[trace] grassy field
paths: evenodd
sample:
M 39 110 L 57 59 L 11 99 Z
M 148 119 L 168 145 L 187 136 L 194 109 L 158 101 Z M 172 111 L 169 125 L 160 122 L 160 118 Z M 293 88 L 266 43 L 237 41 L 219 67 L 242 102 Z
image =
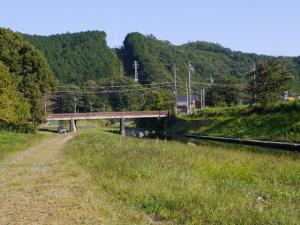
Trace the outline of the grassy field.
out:
M 42 133 L 32 134 L 17 133 L 5 131 L 0 131 L 0 162 L 7 154 L 12 153 L 20 150 L 24 150 L 33 144 L 36 143 L 49 134 Z
M 229 137 L 235 137 L 247 139 L 272 140 L 275 141 L 300 142 L 300 101 L 297 102 L 289 103 L 283 103 L 268 110 L 253 110 L 245 106 L 222 108 L 208 108 L 201 112 L 190 116 L 185 116 L 179 117 L 177 122 L 167 130 L 171 133 L 189 133 L 212 136 Z
M 67 147 L 66 154 L 73 158 L 91 174 L 96 184 L 110 196 L 113 196 L 124 203 L 128 207 L 148 215 L 149 219 L 160 224 L 255 224 L 300 224 L 300 158 L 299 154 L 237 146 L 209 144 L 197 145 L 191 143 L 187 144 L 171 141 L 148 140 L 125 137 L 94 130 L 80 132 Z

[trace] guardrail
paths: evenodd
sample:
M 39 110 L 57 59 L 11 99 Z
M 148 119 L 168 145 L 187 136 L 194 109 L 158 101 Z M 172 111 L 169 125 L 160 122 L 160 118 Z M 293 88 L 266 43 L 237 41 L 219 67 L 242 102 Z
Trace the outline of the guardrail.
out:
M 103 112 L 83 113 L 67 113 L 47 114 L 45 116 L 46 120 L 55 119 L 69 119 L 78 118 L 82 119 L 87 118 L 85 119 L 94 118 L 117 118 L 128 117 L 132 118 L 137 117 L 148 117 L 146 116 L 153 117 L 166 117 L 170 114 L 169 113 L 168 111 L 133 111 L 129 112 Z

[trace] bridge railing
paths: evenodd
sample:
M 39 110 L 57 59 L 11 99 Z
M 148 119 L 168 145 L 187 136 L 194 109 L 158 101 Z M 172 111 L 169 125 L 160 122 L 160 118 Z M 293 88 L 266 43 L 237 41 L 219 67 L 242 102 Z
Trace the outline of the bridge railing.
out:
M 45 117 L 49 119 L 54 118 L 69 118 L 80 117 L 84 118 L 95 117 L 120 117 L 125 116 L 123 117 L 129 116 L 133 116 L 131 117 L 138 116 L 155 116 L 153 115 L 162 116 L 168 116 L 170 112 L 166 111 L 130 111 L 128 112 L 97 112 L 77 113 L 59 113 L 55 114 L 55 113 L 50 114 L 46 114 Z

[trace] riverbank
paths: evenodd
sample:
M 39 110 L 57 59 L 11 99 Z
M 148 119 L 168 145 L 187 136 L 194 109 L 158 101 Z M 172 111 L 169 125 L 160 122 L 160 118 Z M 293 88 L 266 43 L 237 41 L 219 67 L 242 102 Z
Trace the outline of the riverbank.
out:
M 300 182 L 298 174 L 300 169 L 299 154 L 276 151 L 255 151 L 256 148 L 250 147 L 223 145 L 184 144 L 176 141 L 141 139 L 126 137 L 96 130 L 89 130 L 78 133 L 73 141 L 67 146 L 66 153 L 74 159 L 90 173 L 94 182 L 111 196 L 124 203 L 127 208 L 146 214 L 153 223 L 166 224 L 193 224 L 197 223 L 222 224 L 264 224 L 268 223 L 281 224 L 297 224 L 299 220 L 298 216 L 300 212 L 297 206 L 300 199 L 298 192 Z
M 223 108 L 208 108 L 198 113 L 191 115 L 179 115 L 169 128 L 166 131 L 171 134 L 178 134 L 182 135 L 187 134 L 191 134 L 215 137 L 223 137 L 247 139 L 251 139 L 271 141 L 276 141 L 294 143 L 300 143 L 300 102 L 294 102 L 292 103 L 283 103 L 277 106 L 267 110 L 256 109 L 252 109 L 246 106 L 231 107 Z

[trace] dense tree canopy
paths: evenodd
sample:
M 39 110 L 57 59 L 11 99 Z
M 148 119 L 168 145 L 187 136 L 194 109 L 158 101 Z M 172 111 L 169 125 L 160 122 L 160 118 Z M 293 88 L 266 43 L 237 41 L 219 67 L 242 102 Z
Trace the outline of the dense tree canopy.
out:
M 123 61 L 127 74 L 133 74 L 132 61 L 137 60 L 140 65 L 140 72 L 143 82 L 157 82 L 173 80 L 172 69 L 173 62 L 177 64 L 177 76 L 179 81 L 187 81 L 187 68 L 189 59 L 195 70 L 192 80 L 206 82 L 211 76 L 215 79 L 228 79 L 235 80 L 237 83 L 246 81 L 246 76 L 255 64 L 273 58 L 269 56 L 245 53 L 240 52 L 225 48 L 218 44 L 203 42 L 193 42 L 178 46 L 173 45 L 167 41 L 157 40 L 153 35 L 147 36 L 137 33 L 129 33 L 125 39 L 124 46 L 120 51 L 121 58 Z M 285 57 L 295 78 L 300 78 L 300 62 L 299 58 L 293 58 Z
M 69 33 L 58 35 L 45 36 L 29 35 L 22 35 L 26 40 L 30 42 L 36 47 L 41 50 L 47 59 L 57 79 L 62 83 L 67 83 L 80 84 L 83 82 L 90 80 L 97 80 L 105 78 L 108 79 L 114 79 L 120 76 L 120 63 L 114 51 L 108 47 L 105 40 L 106 36 L 105 32 L 95 31 L 87 31 L 89 32 L 73 33 Z
M 55 83 L 53 75 L 49 67 L 47 62 L 41 53 L 37 50 L 30 44 L 24 41 L 20 35 L 13 32 L 7 29 L 0 28 L 0 60 L 8 69 L 11 76 L 17 83 L 17 88 L 28 101 L 30 104 L 31 121 L 37 123 L 42 121 L 43 110 L 42 103 L 42 98 L 43 94 L 50 90 Z
M 162 91 L 150 91 L 144 95 L 144 103 L 142 107 L 142 109 L 147 111 L 158 110 L 170 110 L 174 109 L 175 105 L 174 98 L 170 93 Z
M 9 72 L 9 70 L 0 60 L 0 122 L 8 124 L 22 123 L 27 121 L 30 117 L 30 107 L 27 101 L 17 89 L 17 83 Z
M 80 85 L 89 80 L 118 80 L 124 68 L 124 72 L 126 76 L 133 78 L 134 71 L 132 65 L 134 60 L 139 61 L 139 80 L 141 83 L 164 82 L 173 80 L 172 67 L 175 62 L 177 66 L 178 82 L 187 80 L 187 69 L 188 61 L 190 60 L 195 69 L 192 77 L 193 81 L 207 81 L 211 76 L 215 79 L 225 79 L 229 78 L 238 82 L 242 82 L 246 81 L 246 76 L 255 64 L 273 58 L 269 56 L 245 53 L 237 51 L 233 51 L 218 44 L 203 42 L 192 42 L 178 46 L 173 45 L 169 42 L 159 40 L 152 35 L 146 36 L 136 32 L 128 34 L 124 41 L 124 46 L 119 49 L 112 49 L 108 47 L 105 40 L 106 36 L 104 32 L 96 31 L 87 31 L 89 32 L 73 33 L 47 36 L 27 35 L 22 36 L 43 52 L 56 76 L 61 83 Z M 296 79 L 296 83 L 300 83 L 300 58 L 285 57 L 288 63 L 293 75 Z
M 236 85 L 232 85 L 232 81 L 228 80 L 217 80 L 215 84 L 210 86 L 207 90 L 206 94 L 206 98 L 205 98 L 207 107 L 208 106 L 232 106 L 238 104 L 239 101 L 241 97 L 242 92 L 240 87 Z
M 260 104 L 261 106 L 265 107 L 276 104 L 284 94 L 284 91 L 288 90 L 288 81 L 292 78 L 288 69 L 287 68 L 286 61 L 279 59 L 271 59 L 266 62 L 260 63 L 256 65 L 256 69 L 248 75 L 250 80 L 250 90 L 252 98 L 254 103 Z

